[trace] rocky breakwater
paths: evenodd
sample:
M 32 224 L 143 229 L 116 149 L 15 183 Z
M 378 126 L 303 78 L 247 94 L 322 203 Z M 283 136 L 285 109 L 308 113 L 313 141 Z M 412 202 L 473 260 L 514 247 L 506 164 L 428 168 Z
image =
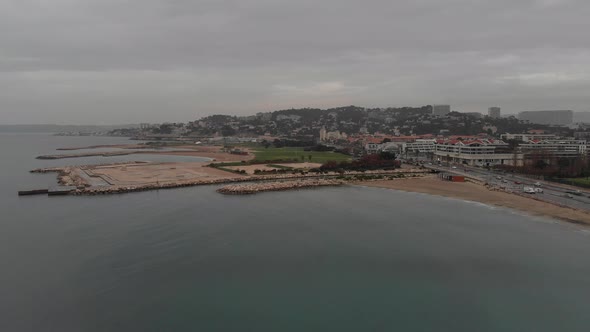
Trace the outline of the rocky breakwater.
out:
M 269 191 L 282 191 L 313 187 L 332 186 L 339 186 L 344 184 L 345 182 L 336 180 L 322 179 L 308 179 L 304 180 L 287 181 L 275 182 L 269 182 L 224 186 L 216 191 L 223 194 L 252 194 Z

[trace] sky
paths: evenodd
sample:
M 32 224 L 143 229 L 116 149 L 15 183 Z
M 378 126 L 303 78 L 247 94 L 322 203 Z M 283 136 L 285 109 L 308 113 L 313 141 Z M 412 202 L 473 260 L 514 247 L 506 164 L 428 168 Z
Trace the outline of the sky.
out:
M 590 112 L 590 0 L 266 0 L 0 0 L 0 124 L 32 123 L 93 124 L 184 122 L 212 114 L 246 115 L 288 108 L 313 107 L 325 108 L 349 105 L 376 107 L 451 104 L 455 111 L 485 113 L 490 106 L 500 106 L 505 114 L 528 110 L 565 109 Z

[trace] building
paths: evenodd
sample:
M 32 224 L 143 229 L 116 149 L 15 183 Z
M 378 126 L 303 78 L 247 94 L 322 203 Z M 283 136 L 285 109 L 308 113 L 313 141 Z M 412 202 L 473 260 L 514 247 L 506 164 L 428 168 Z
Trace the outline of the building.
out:
M 538 140 L 554 140 L 558 137 L 557 136 L 552 134 L 511 134 L 507 133 L 501 135 L 501 139 L 505 141 L 515 140 L 521 142 L 526 142 Z
M 488 108 L 488 116 L 492 118 L 500 118 L 501 116 L 501 108 L 499 107 L 492 107 Z
M 434 153 L 436 160 L 440 161 L 464 164 L 474 166 L 512 165 L 519 166 L 523 164 L 523 154 L 508 151 L 508 144 L 502 141 L 487 139 L 478 139 L 476 140 L 455 140 L 441 141 L 437 142 Z
M 521 152 L 528 156 L 543 154 L 548 155 L 554 158 L 577 158 L 581 156 L 585 156 L 587 153 L 587 142 L 584 140 L 570 140 L 535 140 L 519 145 Z
M 568 125 L 573 123 L 573 111 L 569 110 L 551 110 L 547 111 L 527 111 L 519 113 L 519 120 L 529 121 L 531 123 L 543 124 L 552 125 Z
M 438 116 L 444 116 L 450 113 L 451 112 L 451 108 L 450 105 L 433 105 L 432 110 L 433 108 L 433 110 L 432 114 Z
M 574 134 L 574 138 L 577 139 L 590 139 L 590 131 L 583 131 L 581 132 L 575 132 Z
M 337 131 L 328 132 L 325 128 L 326 127 L 322 127 L 320 130 L 320 142 L 335 141 L 349 138 L 348 137 L 347 134 L 343 132 Z
M 403 153 L 410 154 L 419 154 L 417 155 L 435 153 L 436 139 L 416 139 L 415 142 L 408 142 L 402 144 L 402 149 Z

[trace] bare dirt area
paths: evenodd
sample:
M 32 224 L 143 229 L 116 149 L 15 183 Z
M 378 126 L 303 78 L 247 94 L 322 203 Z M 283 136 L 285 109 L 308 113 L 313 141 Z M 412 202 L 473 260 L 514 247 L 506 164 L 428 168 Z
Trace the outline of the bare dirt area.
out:
M 189 181 L 219 179 L 235 177 L 235 174 L 230 173 L 210 167 L 206 167 L 207 163 L 199 162 L 186 162 L 182 163 L 156 163 L 102 166 L 95 166 L 80 170 L 78 172 L 82 171 L 90 178 L 98 182 L 90 184 L 95 185 L 103 181 L 105 185 L 119 186 L 134 185 L 143 185 L 151 183 L 173 183 L 181 181 Z
M 398 190 L 423 193 L 456 198 L 509 208 L 526 212 L 533 215 L 544 216 L 550 217 L 574 223 L 590 226 L 590 214 L 583 211 L 556 205 L 500 191 L 492 191 L 481 185 L 467 182 L 461 183 L 444 181 L 432 176 L 420 178 L 362 182 L 361 185 L 372 187 L 386 188 Z

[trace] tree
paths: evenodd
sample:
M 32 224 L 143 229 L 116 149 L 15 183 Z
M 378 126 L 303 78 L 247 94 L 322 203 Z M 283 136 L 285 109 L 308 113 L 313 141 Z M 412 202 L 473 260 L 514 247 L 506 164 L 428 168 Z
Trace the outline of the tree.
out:
M 557 160 L 557 163 L 559 167 L 559 174 L 561 177 L 563 170 L 563 168 L 567 167 L 571 164 L 570 163 L 569 159 L 565 158 L 562 157 Z
M 537 160 L 534 165 L 534 168 L 541 169 L 541 170 L 545 169 L 548 165 L 544 160 Z
M 312 159 L 312 155 L 308 155 L 308 161 L 311 161 Z
M 232 136 L 236 134 L 235 128 L 234 130 L 231 126 L 226 126 L 228 125 L 224 126 L 223 126 L 221 130 L 221 135 L 225 137 Z

